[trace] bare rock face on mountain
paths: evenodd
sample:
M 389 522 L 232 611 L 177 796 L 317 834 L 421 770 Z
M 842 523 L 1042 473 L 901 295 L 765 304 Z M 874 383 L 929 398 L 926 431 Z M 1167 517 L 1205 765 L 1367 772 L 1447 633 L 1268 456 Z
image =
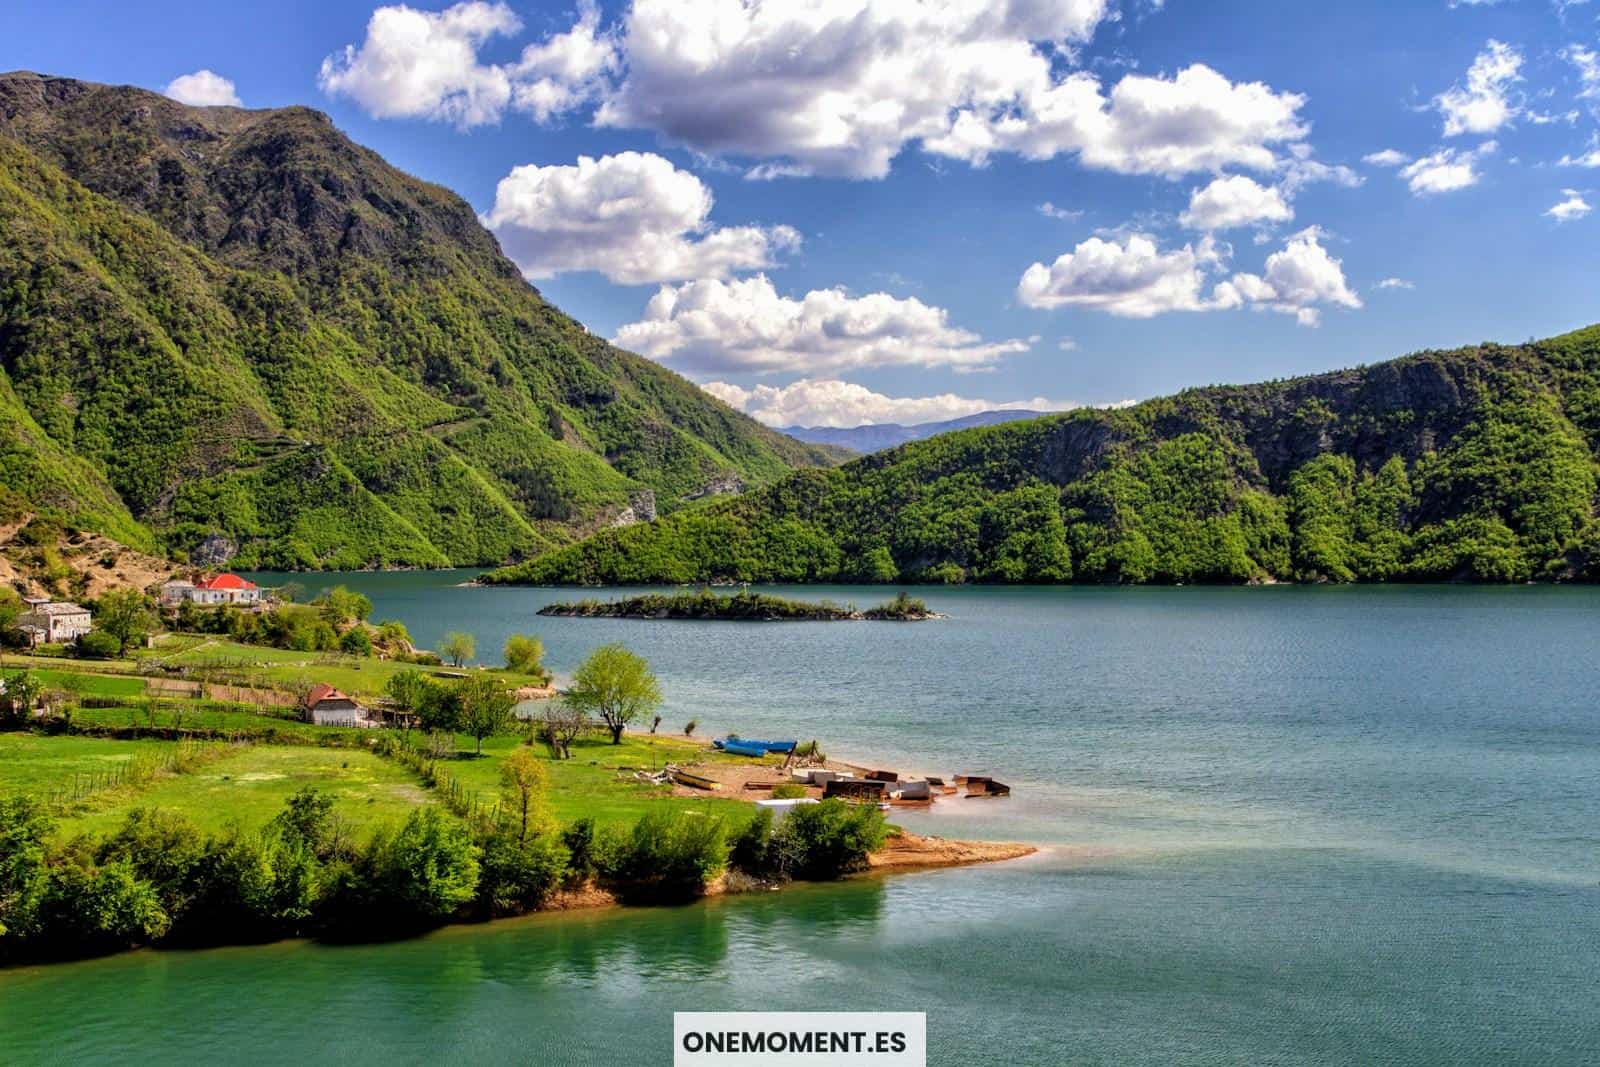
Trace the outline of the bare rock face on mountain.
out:
M 461 197 L 398 171 L 311 109 L 192 108 L 147 91 L 16 72 L 0 81 L 0 346 L 0 484 L 23 505 L 45 508 L 138 547 L 193 551 L 229 542 L 235 566 L 338 567 L 496 563 L 566 543 L 646 490 L 665 514 L 729 471 L 753 485 L 772 481 L 795 467 L 828 463 L 825 453 L 764 428 L 655 364 L 614 348 L 545 302 L 522 278 Z

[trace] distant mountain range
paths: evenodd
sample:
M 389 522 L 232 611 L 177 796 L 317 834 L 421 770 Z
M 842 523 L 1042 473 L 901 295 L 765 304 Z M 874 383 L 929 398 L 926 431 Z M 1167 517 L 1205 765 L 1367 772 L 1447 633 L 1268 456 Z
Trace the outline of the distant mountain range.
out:
M 1026 410 L 990 410 L 955 419 L 910 425 L 889 423 L 864 425 L 847 428 L 794 426 L 778 428 L 780 432 L 807 443 L 843 447 L 859 453 L 871 453 L 948 432 L 1035 418 L 1046 413 Z
M 38 511 L 136 547 L 247 567 L 336 568 L 501 563 L 562 545 L 628 512 L 668 513 L 717 486 L 761 484 L 834 457 L 761 426 L 657 364 L 612 347 L 542 299 L 457 194 L 402 173 L 309 108 L 189 107 L 150 91 L 19 72 L 0 75 L 0 522 Z
M 800 471 L 737 498 L 684 509 L 657 522 L 604 532 L 489 576 L 490 581 L 545 583 L 691 583 L 730 580 L 789 582 L 1181 582 L 1600 581 L 1600 325 L 1542 341 L 1425 352 L 1377 365 L 1255 385 L 1199 388 L 1115 410 L 1089 409 L 942 434 L 824 470 Z

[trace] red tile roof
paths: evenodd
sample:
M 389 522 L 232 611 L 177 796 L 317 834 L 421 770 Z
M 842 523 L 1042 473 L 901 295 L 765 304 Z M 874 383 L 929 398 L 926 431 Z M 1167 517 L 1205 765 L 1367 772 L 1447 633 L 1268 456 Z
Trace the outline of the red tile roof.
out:
M 324 700 L 350 700 L 348 696 L 329 684 L 318 684 L 311 689 L 306 698 L 306 704 L 307 708 L 313 708 Z
M 232 573 L 223 573 L 197 583 L 200 588 L 211 590 L 251 590 L 257 588 L 254 584 L 247 581 Z

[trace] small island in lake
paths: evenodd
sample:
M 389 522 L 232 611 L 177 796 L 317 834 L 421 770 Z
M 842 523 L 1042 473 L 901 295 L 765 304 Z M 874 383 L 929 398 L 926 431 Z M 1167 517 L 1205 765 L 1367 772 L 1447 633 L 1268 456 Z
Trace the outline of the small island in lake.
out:
M 829 601 L 810 602 L 745 591 L 729 595 L 718 594 L 707 588 L 696 592 L 679 592 L 667 594 L 647 594 L 615 600 L 589 599 L 551 604 L 540 610 L 539 615 L 598 618 L 675 619 L 743 621 L 920 621 L 945 617 L 927 607 L 926 602 L 902 592 L 891 600 L 863 611 Z

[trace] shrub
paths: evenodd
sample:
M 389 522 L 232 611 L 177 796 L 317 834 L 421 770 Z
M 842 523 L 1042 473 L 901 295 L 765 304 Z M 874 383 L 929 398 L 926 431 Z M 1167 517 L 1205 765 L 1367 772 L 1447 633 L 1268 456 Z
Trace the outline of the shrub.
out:
M 374 839 L 366 859 L 369 881 L 379 899 L 398 919 L 428 923 L 446 920 L 475 896 L 479 873 L 479 853 L 464 828 L 435 806 L 413 811 L 399 832 L 391 836 L 382 833 Z
M 149 882 L 139 878 L 132 864 L 120 859 L 94 870 L 70 861 L 53 867 L 42 908 L 52 953 L 113 951 L 157 940 L 168 931 L 171 921 L 161 905 L 157 891 Z
M 339 638 L 339 649 L 345 653 L 360 656 L 372 656 L 373 646 L 370 636 L 366 630 L 359 625 L 343 633 Z
M 197 866 L 205 855 L 205 846 L 196 827 L 181 814 L 160 810 L 139 808 L 129 812 L 121 827 L 100 845 L 95 859 L 102 865 L 121 861 L 129 864 L 135 873 L 153 887 L 164 910 L 175 921 L 179 921 L 188 908 Z
M 729 855 L 729 866 L 757 878 L 771 874 L 770 859 L 770 846 L 773 829 L 773 814 L 771 810 L 762 808 L 733 839 Z
M 726 866 L 728 848 L 724 820 L 695 813 L 665 809 L 646 812 L 626 836 L 612 836 L 596 859 L 601 881 L 626 903 L 682 903 L 702 896 L 708 882 Z
M 489 915 L 511 914 L 539 908 L 568 874 L 568 852 L 560 837 L 550 832 L 523 837 L 516 822 L 505 818 L 484 840 L 478 895 L 480 910 Z
M 108 659 L 116 657 L 121 652 L 121 644 L 117 639 L 104 631 L 94 630 L 79 637 L 75 646 L 75 652 L 79 657 L 89 659 Z
M 771 794 L 774 799 L 793 799 L 802 798 L 807 795 L 807 787 L 795 782 L 782 782 L 774 786 Z
M 507 669 L 521 673 L 541 676 L 544 647 L 541 640 L 537 637 L 529 635 L 513 634 L 506 642 L 504 649 L 505 660 Z
M 586 881 L 596 873 L 595 857 L 596 851 L 596 836 L 594 819 L 586 817 L 578 820 L 564 829 L 561 834 L 562 843 L 568 852 L 567 871 L 567 884 L 576 885 Z
M 864 868 L 869 853 L 881 847 L 886 835 L 886 823 L 883 813 L 874 806 L 849 804 L 835 797 L 817 804 L 796 806 L 773 833 L 772 845 L 780 871 L 790 877 L 816 881 L 832 880 Z

